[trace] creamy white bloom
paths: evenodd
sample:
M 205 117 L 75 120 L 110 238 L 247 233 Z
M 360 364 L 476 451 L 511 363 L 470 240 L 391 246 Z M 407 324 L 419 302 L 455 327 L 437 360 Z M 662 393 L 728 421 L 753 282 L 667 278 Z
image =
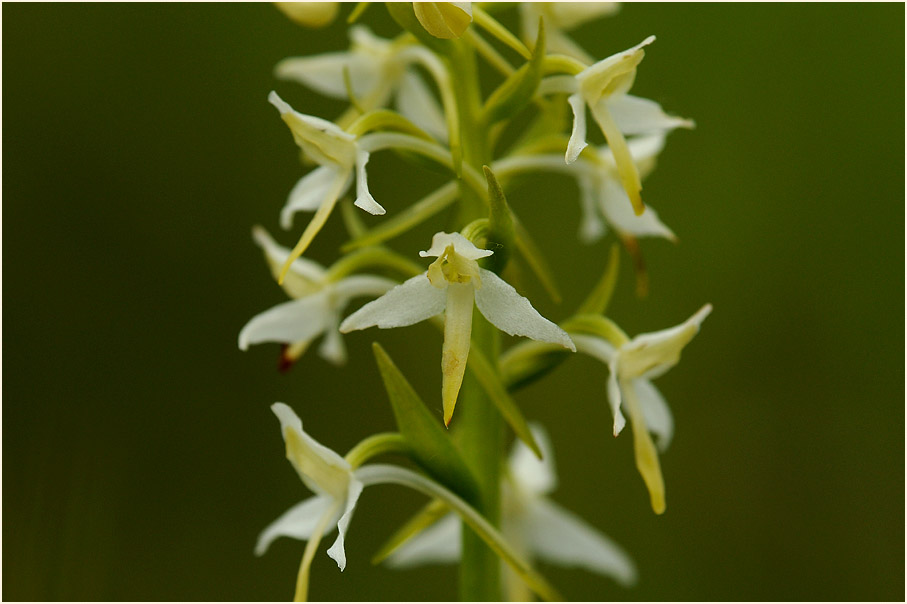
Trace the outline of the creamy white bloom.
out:
M 543 170 L 563 173 L 575 178 L 579 187 L 582 216 L 579 231 L 580 239 L 587 243 L 591 243 L 606 235 L 606 222 L 621 236 L 631 235 L 635 237 L 660 237 L 675 240 L 674 232 L 660 220 L 656 211 L 648 204 L 641 215 L 636 215 L 620 182 L 615 163 L 608 147 L 604 146 L 592 153 L 582 156 L 573 164 L 565 164 L 562 156 L 551 154 L 518 155 L 510 156 L 496 162 L 493 167 L 496 174 L 501 175 Z M 657 156 L 664 147 L 665 137 L 662 133 L 634 138 L 628 141 L 628 148 L 642 178 L 646 177 L 655 167 Z
M 334 281 L 329 279 L 328 272 L 316 262 L 299 257 L 291 265 L 281 287 L 293 300 L 278 305 L 253 317 L 239 333 L 239 349 L 246 350 L 249 345 L 265 342 L 278 342 L 290 345 L 285 354 L 285 360 L 293 361 L 303 354 L 313 340 L 323 334 L 324 338 L 318 354 L 338 366 L 346 361 L 346 350 L 339 330 L 340 316 L 347 304 L 354 298 L 362 296 L 375 297 L 383 294 L 396 285 L 395 281 L 375 275 L 357 274 Z M 253 237 L 263 251 L 273 274 L 277 278 L 291 251 L 278 245 L 262 227 L 254 227 Z
M 627 554 L 607 537 L 572 513 L 550 500 L 547 496 L 556 489 L 557 478 L 551 443 L 541 426 L 533 425 L 531 430 L 543 453 L 542 461 L 521 441 L 517 441 L 509 459 L 509 472 L 502 485 L 502 534 L 528 559 L 538 559 L 562 566 L 582 568 L 614 579 L 623 585 L 630 585 L 636 581 L 635 566 Z M 407 568 L 430 563 L 455 563 L 461 555 L 461 522 L 452 512 L 402 545 L 388 557 L 387 562 L 392 567 Z M 519 582 L 507 580 L 511 601 L 526 600 L 525 594 L 518 592 Z
M 540 91 L 544 94 L 555 92 L 569 93 L 568 101 L 574 113 L 573 128 L 564 159 L 569 163 L 575 162 L 586 145 L 586 107 L 587 105 L 606 139 L 615 163 L 620 181 L 637 215 L 643 212 L 640 176 L 627 145 L 625 135 L 666 132 L 678 127 L 693 127 L 692 121 L 666 115 L 657 102 L 627 94 L 635 79 L 637 67 L 644 57 L 644 47 L 653 42 L 655 37 L 651 36 L 637 46 L 602 60 L 588 67 L 575 76 L 554 76 L 543 81 Z
M 519 2 L 521 30 L 522 36 L 531 46 L 535 44 L 540 16 L 544 18 L 548 52 L 565 54 L 587 63 L 593 62 L 593 58 L 580 47 L 567 35 L 566 31 L 573 29 L 587 22 L 616 13 L 621 5 L 615 2 Z
M 277 77 L 298 82 L 332 98 L 347 99 L 348 93 L 344 72 L 349 72 L 349 82 L 358 104 L 365 111 L 388 106 L 392 98 L 396 99 L 397 110 L 412 122 L 442 142 L 447 140 L 446 122 L 439 103 L 414 66 L 435 62 L 429 53 L 421 46 L 389 40 L 375 36 L 365 25 L 354 25 L 349 32 L 351 45 L 348 51 L 326 53 L 305 57 L 291 57 L 283 60 L 274 68 Z
M 673 434 L 673 419 L 666 402 L 650 380 L 662 375 L 679 361 L 682 349 L 691 341 L 712 309 L 708 303 L 682 324 L 666 330 L 638 335 L 617 347 L 600 337 L 578 334 L 572 335 L 578 351 L 596 358 L 609 366 L 608 395 L 613 417 L 613 432 L 616 437 L 626 425 L 623 408 L 629 413 L 633 428 L 636 463 L 649 491 L 653 510 L 660 515 L 665 509 L 664 484 L 657 453 L 650 432 L 658 437 L 658 449 L 665 451 Z
M 336 525 L 339 534 L 327 553 L 343 571 L 346 565 L 344 539 L 356 505 L 363 488 L 363 483 L 356 479 L 349 463 L 335 452 L 319 443 L 303 431 L 302 422 L 292 409 L 283 403 L 275 403 L 271 408 L 280 421 L 282 435 L 286 445 L 286 455 L 305 485 L 316 495 L 304 500 L 287 511 L 265 529 L 259 537 L 255 550 L 256 555 L 262 555 L 276 538 L 286 536 L 309 541 L 300 571 L 300 581 L 297 587 L 297 599 L 305 599 L 308 582 L 308 571 L 314 551 L 323 536 L 331 532 Z
M 470 344 L 474 303 L 489 322 L 506 333 L 557 344 L 575 351 L 569 336 L 560 328 L 540 315 L 523 296 L 496 274 L 478 266 L 477 259 L 491 255 L 493 251 L 480 249 L 458 233 L 441 233 L 434 234 L 430 250 L 420 252 L 421 257 L 437 257 L 426 273 L 409 279 L 383 296 L 365 305 L 346 319 L 340 326 L 341 333 L 373 327 L 388 328 L 408 326 L 443 313 L 445 323 L 442 359 L 442 394 L 445 424 L 449 424 L 465 370 Z

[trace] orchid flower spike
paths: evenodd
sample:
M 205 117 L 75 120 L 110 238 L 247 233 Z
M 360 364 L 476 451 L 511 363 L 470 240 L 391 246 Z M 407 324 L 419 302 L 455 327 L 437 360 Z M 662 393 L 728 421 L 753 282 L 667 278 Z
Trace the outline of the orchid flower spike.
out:
M 329 97 L 344 100 L 348 99 L 349 93 L 344 74 L 348 72 L 350 85 L 360 108 L 366 111 L 387 106 L 392 97 L 396 96 L 396 106 L 399 112 L 413 123 L 442 142 L 447 142 L 447 126 L 440 104 L 413 65 L 421 64 L 433 67 L 437 60 L 421 46 L 383 39 L 375 35 L 363 24 L 350 27 L 351 46 L 349 51 L 333 52 L 304 57 L 291 57 L 283 60 L 274 68 L 277 77 L 298 82 Z
M 390 328 L 407 326 L 444 313 L 444 339 L 442 357 L 442 396 L 445 426 L 450 423 L 465 370 L 470 344 L 474 303 L 489 322 L 506 333 L 557 344 L 574 351 L 575 347 L 565 331 L 539 314 L 523 296 L 496 274 L 478 266 L 477 259 L 491 255 L 493 251 L 480 249 L 459 233 L 450 234 L 441 232 L 434 235 L 430 249 L 419 253 L 423 257 L 437 257 L 426 273 L 411 278 L 349 316 L 340 326 L 340 332 L 345 333 L 370 327 Z
M 349 463 L 337 453 L 320 444 L 303 431 L 301 420 L 291 408 L 283 403 L 275 403 L 271 408 L 280 421 L 282 434 L 286 445 L 286 455 L 304 483 L 315 495 L 292 507 L 271 524 L 260 534 L 255 550 L 256 555 L 262 555 L 276 538 L 286 536 L 308 541 L 301 565 L 295 600 L 300 601 L 306 600 L 310 565 L 322 537 L 330 533 L 336 525 L 339 534 L 327 553 L 343 572 L 346 565 L 344 539 L 356 505 L 363 488 L 363 483 L 357 480 Z
M 574 76 L 555 76 L 546 80 L 540 88 L 543 94 L 558 92 L 569 94 L 568 101 L 574 113 L 573 130 L 566 150 L 565 161 L 569 164 L 575 162 L 586 145 L 586 109 L 587 105 L 606 139 L 615 162 L 619 179 L 637 215 L 643 214 L 644 206 L 641 196 L 641 179 L 626 142 L 625 135 L 667 132 L 678 127 L 693 127 L 693 122 L 667 115 L 657 102 L 627 94 L 635 79 L 637 67 L 644 57 L 644 48 L 656 39 L 651 36 L 637 46 L 593 64 Z
M 636 579 L 635 565 L 626 553 L 602 533 L 547 497 L 556 488 L 557 478 L 551 444 L 546 432 L 537 424 L 530 427 L 543 453 L 541 461 L 522 441 L 517 441 L 509 459 L 508 470 L 502 485 L 502 533 L 509 543 L 518 544 L 520 554 L 531 562 L 536 559 L 566 567 L 578 567 L 614 579 L 623 586 L 632 585 Z M 395 568 L 408 568 L 431 563 L 456 563 L 461 556 L 461 521 L 451 512 L 397 548 L 387 559 L 388 565 Z M 527 601 L 530 595 L 522 591 L 522 584 L 509 574 L 505 576 L 509 601 Z
M 684 323 L 666 330 L 638 335 L 617 345 L 599 337 L 580 334 L 572 335 L 578 351 L 594 357 L 609 366 L 608 396 L 614 420 L 613 432 L 616 437 L 627 423 L 621 409 L 626 409 L 632 422 L 636 465 L 648 489 L 653 510 L 660 515 L 666 508 L 664 483 L 657 452 L 650 431 L 658 437 L 658 450 L 665 451 L 673 434 L 673 418 L 665 400 L 650 380 L 662 375 L 679 362 L 682 350 L 698 332 L 702 323 L 712 310 L 712 305 L 706 304 Z
M 298 359 L 315 339 L 323 334 L 324 338 L 318 352 L 323 358 L 336 365 L 343 365 L 346 360 L 346 350 L 339 330 L 340 316 L 347 304 L 354 298 L 362 296 L 374 297 L 382 295 L 396 285 L 395 281 L 375 275 L 357 274 L 334 281 L 330 279 L 326 270 L 316 262 L 299 257 L 291 265 L 281 288 L 294 300 L 280 304 L 255 316 L 244 326 L 239 335 L 239 348 L 246 351 L 250 345 L 265 342 L 277 342 L 290 345 L 284 352 L 283 362 L 289 364 Z M 289 250 L 278 245 L 262 227 L 254 227 L 253 237 L 262 250 L 276 279 L 290 254 Z

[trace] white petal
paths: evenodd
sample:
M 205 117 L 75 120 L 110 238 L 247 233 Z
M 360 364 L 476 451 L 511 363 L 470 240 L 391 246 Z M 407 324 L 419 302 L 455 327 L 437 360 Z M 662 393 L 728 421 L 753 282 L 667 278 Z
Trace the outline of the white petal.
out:
M 563 566 L 578 567 L 603 575 L 611 577 L 623 585 L 630 585 L 636 581 L 636 571 L 633 562 L 621 548 L 596 529 L 572 513 L 545 499 L 539 498 L 531 504 L 525 523 L 524 529 L 533 552 L 540 559 Z
M 673 416 L 667 403 L 656 387 L 649 380 L 639 379 L 632 382 L 635 389 L 649 431 L 656 435 L 658 449 L 662 452 L 667 449 L 673 436 L 674 426 Z
M 582 215 L 579 232 L 580 240 L 589 245 L 600 239 L 605 233 L 605 226 L 600 216 L 599 204 L 597 199 L 598 193 L 597 179 L 591 175 L 583 172 L 577 175 L 577 182 L 579 189 Z
M 292 263 L 282 286 L 289 296 L 296 298 L 301 298 L 312 294 L 321 287 L 325 278 L 325 269 L 318 263 L 305 258 L 299 258 Z M 284 265 L 290 254 L 290 250 L 277 244 L 265 229 L 256 225 L 252 230 L 253 238 L 258 245 L 262 248 L 273 276 L 277 280 Z
M 397 95 L 397 106 L 400 113 L 414 124 L 433 136 L 442 143 L 447 143 L 448 135 L 446 121 L 441 108 L 435 97 L 419 75 L 408 69 L 404 74 L 400 83 Z
M 343 73 L 345 68 L 349 70 L 354 94 L 360 98 L 368 95 L 377 85 L 381 74 L 381 62 L 378 57 L 363 53 L 337 52 L 307 57 L 293 57 L 282 60 L 275 68 L 276 77 L 301 83 L 327 96 L 346 100 L 348 95 Z
M 637 237 L 662 237 L 674 241 L 676 236 L 671 229 L 661 222 L 655 210 L 647 205 L 641 215 L 636 215 L 634 211 L 630 200 L 623 187 L 618 181 L 608 178 L 601 183 L 599 200 L 601 212 L 612 226 L 622 233 L 631 234 Z
M 345 536 L 354 511 L 359 498 L 363 489 L 363 484 L 357 480 L 353 479 L 350 482 L 344 512 L 337 524 L 338 532 L 338 536 L 334 543 L 327 552 L 330 557 L 336 561 L 341 571 L 345 570 L 346 562 L 346 558 L 344 546 Z
M 620 356 L 620 378 L 631 379 L 642 377 L 651 379 L 662 375 L 679 361 L 682 350 L 698 332 L 701 324 L 712 310 L 711 305 L 707 304 L 685 322 L 677 326 L 656 332 L 641 334 L 635 337 L 627 344 L 621 347 Z
M 387 564 L 393 568 L 408 568 L 426 564 L 437 564 L 454 563 L 459 560 L 462 548 L 461 541 L 462 525 L 456 514 L 451 513 L 446 515 L 429 527 L 404 543 L 387 558 Z
M 412 325 L 443 312 L 446 304 L 446 291 L 433 287 L 426 276 L 422 274 L 409 279 L 402 284 L 395 287 L 381 297 L 365 305 L 343 321 L 339 330 L 343 333 L 375 326 L 382 328 L 392 328 Z
M 285 404 L 279 402 L 272 405 L 271 409 L 278 418 L 281 425 L 281 432 L 287 447 L 287 457 L 307 487 L 318 494 L 331 495 L 336 501 L 346 496 L 352 477 L 351 467 L 345 459 L 335 452 L 316 441 L 303 430 L 301 420 L 291 408 Z
M 382 295 L 397 285 L 396 281 L 386 278 L 374 275 L 360 274 L 344 278 L 334 284 L 333 289 L 334 294 L 339 301 L 337 304 L 337 308 L 345 304 L 349 300 L 356 297 L 365 296 L 373 297 Z
M 483 287 L 476 289 L 475 300 L 480 312 L 497 328 L 509 334 L 529 337 L 535 340 L 556 343 L 575 352 L 575 346 L 567 333 L 555 324 L 541 316 L 531 305 L 526 298 L 517 293 L 515 289 L 493 272 L 483 269 L 479 269 Z
M 437 257 L 441 256 L 449 245 L 453 245 L 455 253 L 469 260 L 475 260 L 492 255 L 494 251 L 477 248 L 474 244 L 459 233 L 454 233 L 438 232 L 433 236 L 431 247 L 427 250 L 419 252 L 420 257 Z
M 387 212 L 381 205 L 377 203 L 369 192 L 367 180 L 366 165 L 370 156 L 369 152 L 363 149 L 357 149 L 356 156 L 357 184 L 357 198 L 353 204 L 374 215 L 382 215 Z
M 619 128 L 625 135 L 644 134 L 659 132 L 665 132 L 678 128 L 692 128 L 695 124 L 690 120 L 667 115 L 656 101 L 630 95 L 618 95 L 610 97 L 607 101 L 608 107 Z
M 342 336 L 339 331 L 339 313 L 333 312 L 326 328 L 324 337 L 318 352 L 321 357 L 335 365 L 339 366 L 345 364 L 347 357 L 346 348 Z
M 568 101 L 573 111 L 574 116 L 572 132 L 567 147 L 565 158 L 567 165 L 575 162 L 582 150 L 587 146 L 586 137 L 586 106 L 582 96 L 578 93 L 568 96 Z
M 239 334 L 239 348 L 246 351 L 249 345 L 267 342 L 292 343 L 312 339 L 324 331 L 330 320 L 327 296 L 324 292 L 296 300 L 292 300 L 278 305 L 253 317 L 244 327 Z
M 543 495 L 551 492 L 557 488 L 557 477 L 552 445 L 545 429 L 540 424 L 534 423 L 529 427 L 542 453 L 541 461 L 522 440 L 516 440 L 509 461 L 508 467 L 515 481 L 522 491 L 532 495 Z
M 315 211 L 324 203 L 341 180 L 346 181 L 337 194 L 337 198 L 345 193 L 351 182 L 352 175 L 332 164 L 319 167 L 300 179 L 291 191 L 285 204 L 281 210 L 280 217 L 281 227 L 288 230 L 292 227 L 294 214 L 300 211 Z
M 271 543 L 279 537 L 284 536 L 302 540 L 309 539 L 319 520 L 331 507 L 333 502 L 332 498 L 327 496 L 316 496 L 307 499 L 294 506 L 265 528 L 259 536 L 255 549 L 255 555 L 260 556 L 265 553 Z
M 280 111 L 281 117 L 290 129 L 296 143 L 310 157 L 321 165 L 337 164 L 344 169 L 351 168 L 355 159 L 356 137 L 348 133 L 332 122 L 317 117 L 299 113 L 272 91 L 269 96 L 269 101 Z
M 613 434 L 616 438 L 626 425 L 626 420 L 621 410 L 622 398 L 618 377 L 617 361 L 612 361 L 609 365 L 609 376 L 607 386 L 609 403 L 611 407 L 613 419 Z

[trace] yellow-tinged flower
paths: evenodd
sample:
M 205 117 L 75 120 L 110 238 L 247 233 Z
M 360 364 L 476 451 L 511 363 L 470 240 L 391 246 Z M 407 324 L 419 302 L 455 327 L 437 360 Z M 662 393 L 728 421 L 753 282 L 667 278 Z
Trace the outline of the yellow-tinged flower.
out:
M 656 39 L 651 36 L 637 46 L 602 60 L 586 68 L 575 76 L 555 76 L 544 81 L 540 89 L 543 94 L 555 92 L 569 93 L 568 101 L 574 114 L 573 128 L 564 159 L 569 164 L 575 162 L 586 145 L 586 109 L 587 105 L 606 139 L 615 163 L 619 179 L 637 215 L 641 215 L 645 208 L 641 196 L 642 185 L 639 173 L 625 139 L 625 134 L 651 134 L 668 131 L 678 127 L 693 127 L 692 121 L 668 116 L 655 101 L 627 95 L 634 82 L 637 67 L 644 57 L 644 48 Z
M 325 27 L 333 22 L 339 11 L 339 2 L 274 2 L 275 6 L 289 18 L 298 24 L 306 27 L 315 28 Z
M 493 251 L 480 249 L 458 233 L 442 233 L 434 234 L 431 249 L 419 253 L 423 257 L 437 257 L 426 273 L 411 278 L 349 316 L 340 326 L 340 332 L 345 333 L 370 327 L 389 328 L 408 326 L 443 313 L 445 325 L 442 358 L 442 397 L 445 425 L 451 420 L 466 366 L 470 343 L 474 303 L 488 321 L 506 333 L 558 344 L 571 350 L 576 349 L 566 332 L 540 315 L 523 296 L 496 274 L 478 266 L 477 259 L 491 255 Z
M 433 36 L 444 39 L 456 39 L 462 35 L 472 21 L 471 2 L 413 2 L 415 15 L 423 27 Z
M 662 375 L 679 362 L 682 349 L 691 341 L 713 308 L 707 304 L 681 325 L 661 331 L 643 334 L 619 343 L 607 341 L 603 338 L 581 334 L 571 334 L 578 351 L 596 358 L 609 366 L 608 395 L 614 420 L 613 432 L 616 437 L 627 423 L 621 409 L 626 409 L 629 414 L 633 430 L 636 465 L 648 489 L 653 510 L 660 515 L 666 508 L 664 482 L 656 448 L 649 432 L 655 433 L 659 438 L 659 449 L 666 449 L 673 434 L 673 420 L 666 402 L 650 380 Z

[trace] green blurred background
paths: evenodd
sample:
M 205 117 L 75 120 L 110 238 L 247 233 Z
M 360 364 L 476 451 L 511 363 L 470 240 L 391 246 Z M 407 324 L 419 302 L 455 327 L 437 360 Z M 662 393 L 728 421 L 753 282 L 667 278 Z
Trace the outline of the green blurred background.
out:
M 261 559 L 251 553 L 258 531 L 307 493 L 288 464 L 270 404 L 279 399 L 298 409 L 312 435 L 339 452 L 394 423 L 367 343 L 378 337 L 425 398 L 434 400 L 439 384 L 437 337 L 427 325 L 349 336 L 350 366 L 338 370 L 311 353 L 286 375 L 277 373 L 277 345 L 237 350 L 236 333 L 252 315 L 284 300 L 250 237 L 250 226 L 260 222 L 288 245 L 294 238 L 277 227 L 278 212 L 301 171 L 290 135 L 265 98 L 273 87 L 303 112 L 334 118 L 341 106 L 271 76 L 281 58 L 346 47 L 343 23 L 318 31 L 302 30 L 269 5 L 3 5 L 3 250 L 4 254 L 3 597 L 8 600 L 277 600 L 290 598 L 303 544 L 282 539 Z M 613 440 L 604 392 L 606 369 L 589 358 L 576 358 L 518 396 L 526 415 L 547 425 L 554 441 L 562 485 L 553 497 L 620 542 L 638 562 L 641 583 L 629 591 L 581 571 L 542 567 L 568 598 L 594 600 L 900 600 L 904 594 L 903 230 L 904 218 L 904 5 L 630 5 L 617 16 L 580 28 L 575 39 L 600 58 L 655 35 L 633 91 L 698 122 L 696 131 L 673 133 L 645 193 L 681 242 L 644 241 L 652 284 L 648 299 L 636 299 L 627 257 L 610 314 L 631 334 L 675 325 L 708 301 L 716 308 L 676 369 L 657 381 L 675 413 L 676 437 L 664 461 L 669 511 L 654 517 L 633 464 L 630 436 Z M 342 575 L 323 551 L 315 558 L 313 599 L 455 599 L 455 570 L 450 566 L 398 572 L 370 566 L 371 553 L 425 499 L 399 487 L 367 489 L 348 537 L 349 566 Z M 558 309 L 529 278 L 526 292 L 544 315 L 560 319 L 576 305 L 603 267 L 608 243 L 582 247 L 574 238 L 580 215 L 573 185 L 566 178 L 545 176 L 511 192 L 511 199 L 557 268 L 567 297 Z M 400 179 L 397 160 L 377 156 L 369 177 L 374 195 L 392 214 L 440 178 L 411 169 Z M 312 249 L 313 258 L 331 262 L 344 233 L 334 219 Z M 415 254 L 444 223 L 437 221 L 398 241 L 398 250 Z M 385 36 L 396 32 L 381 6 L 371 7 L 364 20 Z

